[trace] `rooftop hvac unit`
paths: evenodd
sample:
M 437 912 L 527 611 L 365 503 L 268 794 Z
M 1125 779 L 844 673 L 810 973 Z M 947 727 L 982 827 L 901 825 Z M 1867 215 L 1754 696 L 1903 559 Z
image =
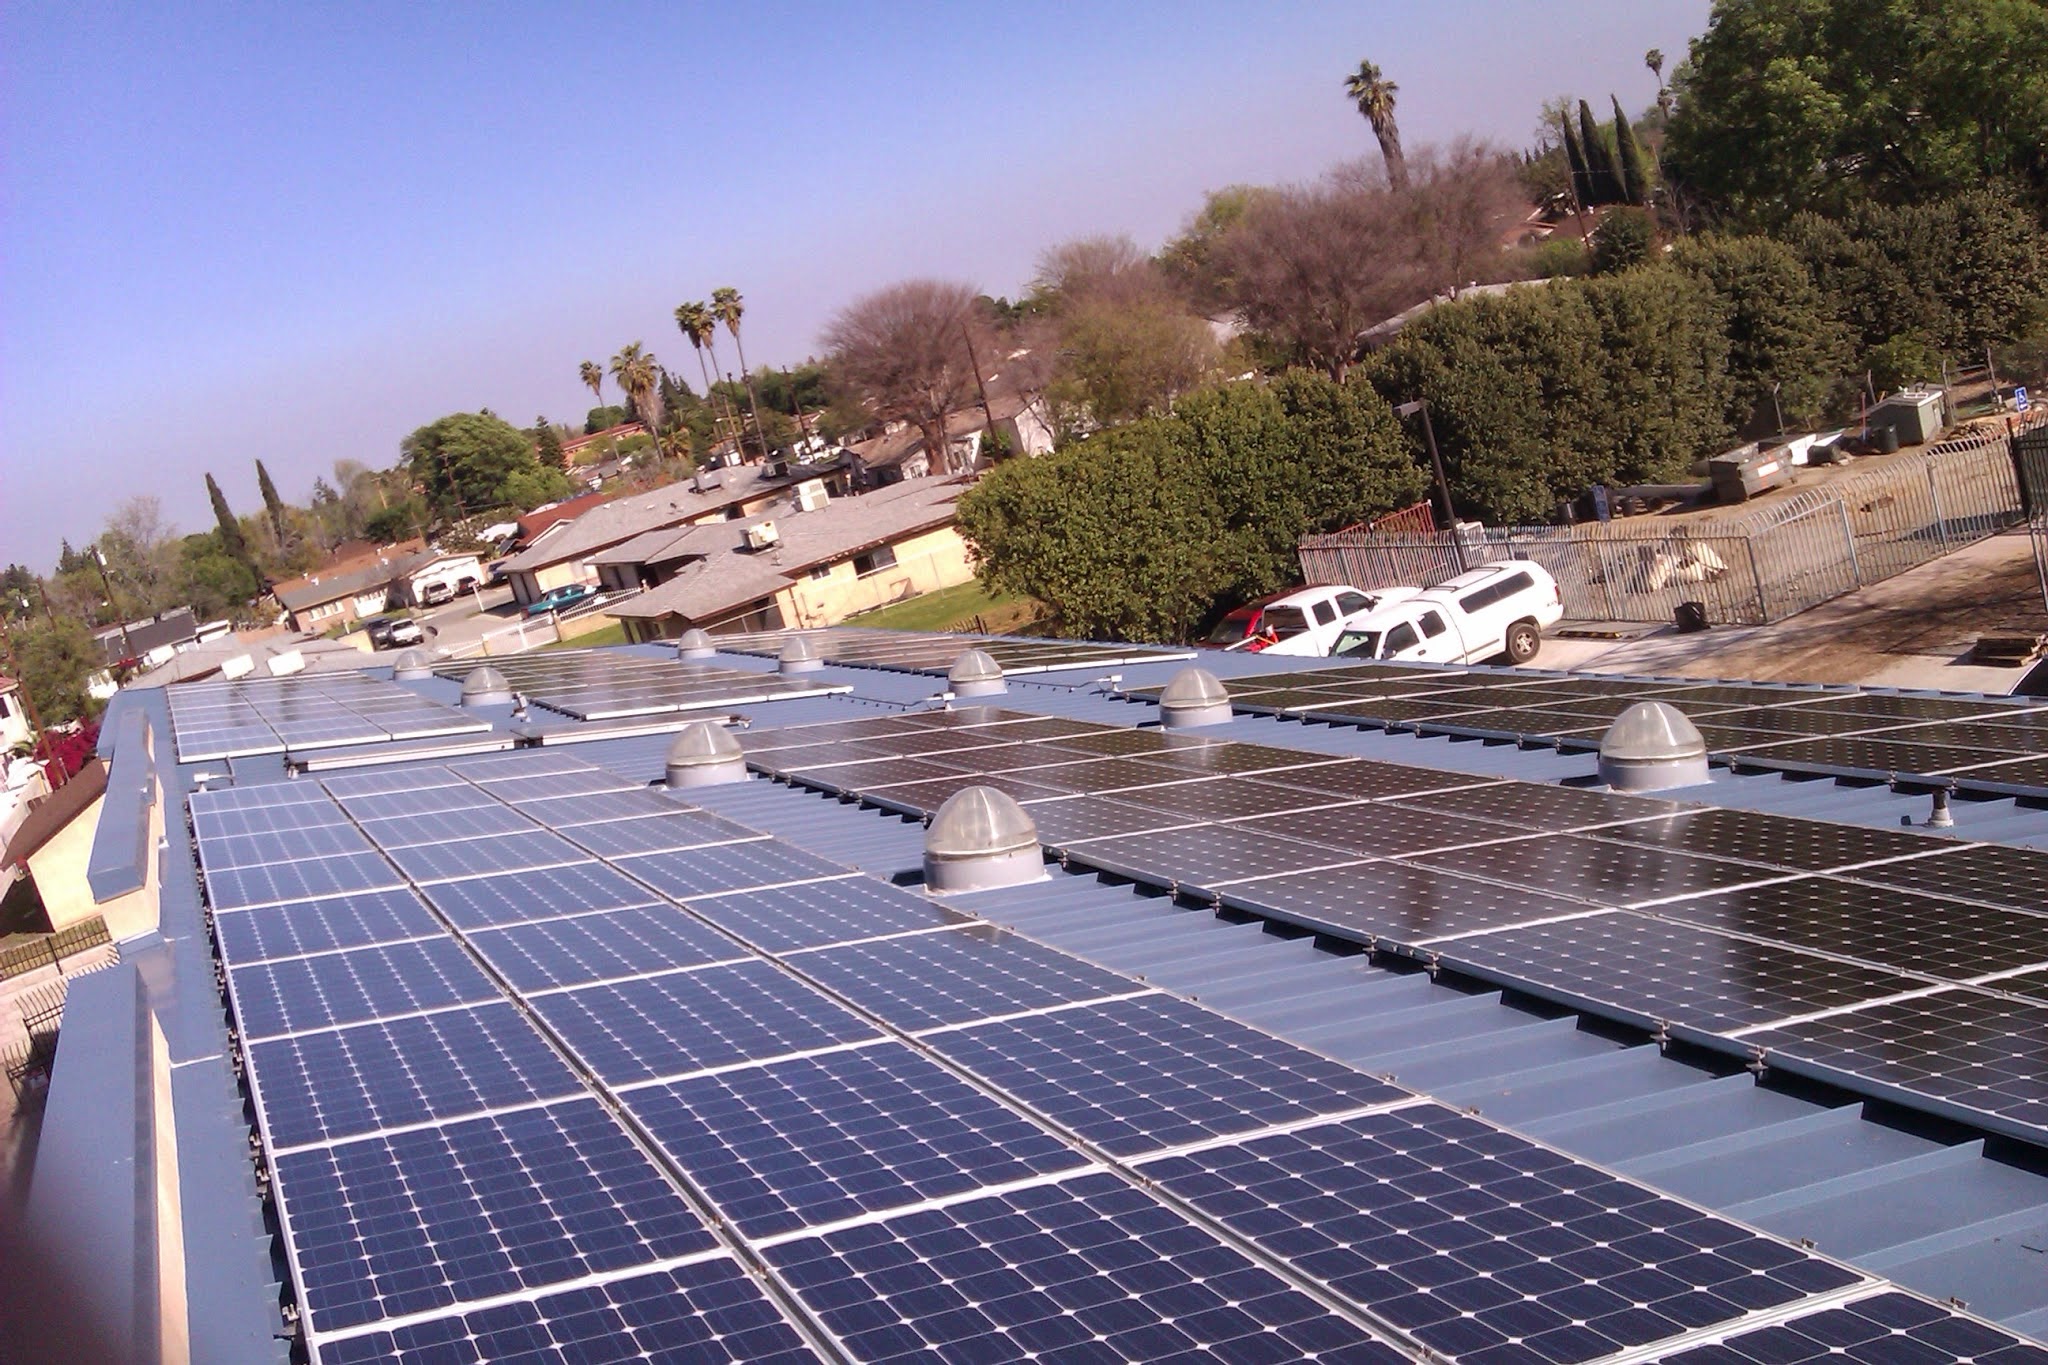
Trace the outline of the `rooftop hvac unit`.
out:
M 797 485 L 795 491 L 795 506 L 798 511 L 805 512 L 817 511 L 825 507 L 830 499 L 829 494 L 822 480 L 811 479 Z
M 779 532 L 772 520 L 765 520 L 752 526 L 745 528 L 744 535 L 748 548 L 755 551 L 767 550 L 780 544 Z

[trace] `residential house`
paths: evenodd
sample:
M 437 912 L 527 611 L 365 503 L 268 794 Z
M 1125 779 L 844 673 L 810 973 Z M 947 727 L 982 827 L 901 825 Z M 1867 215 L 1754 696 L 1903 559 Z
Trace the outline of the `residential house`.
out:
M 556 518 L 530 535 L 522 529 L 522 549 L 503 564 L 516 601 L 526 606 L 554 588 L 574 583 L 599 583 L 600 577 L 591 561 L 596 554 L 647 532 L 747 516 L 769 505 L 805 476 L 801 467 L 767 466 L 701 471 L 691 478 L 643 493 L 606 501 L 595 499 L 574 518 Z
M 153 667 L 167 660 L 179 649 L 195 642 L 203 629 L 189 606 L 120 625 L 99 628 L 94 633 L 105 665 L 109 668 L 128 666 Z
M 980 469 L 985 463 L 982 446 L 991 421 L 1012 453 L 1036 456 L 1053 450 L 1056 430 L 1042 395 L 992 389 L 986 413 L 978 400 L 951 414 L 946 425 L 952 470 L 959 472 Z M 880 435 L 849 447 L 855 463 L 855 481 L 862 486 L 879 487 L 932 474 L 934 465 L 923 434 L 909 423 L 890 422 Z
M 565 459 L 570 465 L 599 462 L 619 444 L 632 437 L 647 435 L 647 429 L 638 421 L 629 421 L 597 432 L 573 437 L 562 442 L 562 448 Z
M 0 754 L 4 754 L 30 741 L 32 734 L 20 685 L 16 680 L 0 675 Z
M 609 609 L 633 640 L 672 637 L 691 627 L 728 631 L 831 625 L 861 611 L 968 581 L 974 575 L 969 550 L 956 525 L 956 502 L 967 486 L 961 479 L 920 479 L 855 497 L 833 498 L 801 493 L 764 514 L 643 534 L 601 554 L 601 570 L 609 586 L 645 589 Z
M 443 585 L 459 594 L 481 584 L 484 574 L 479 556 L 472 552 L 428 551 L 396 566 L 391 582 L 391 598 L 400 605 L 421 606 L 423 593 Z
M 30 927 L 42 931 L 62 930 L 89 919 L 99 913 L 85 875 L 106 787 L 107 762 L 94 758 L 55 791 L 44 789 L 20 805 L 20 818 L 12 822 L 0 817 L 0 902 L 6 902 L 22 888 L 32 890 L 42 910 Z M 13 905 L 8 906 L 4 921 L 14 923 Z

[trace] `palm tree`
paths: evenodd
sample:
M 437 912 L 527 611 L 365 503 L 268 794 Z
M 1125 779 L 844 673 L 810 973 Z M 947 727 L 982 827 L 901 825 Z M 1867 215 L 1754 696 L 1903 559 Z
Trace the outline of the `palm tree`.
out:
M 719 400 L 710 371 L 706 364 L 704 351 L 716 333 L 716 320 L 709 306 L 701 301 L 679 304 L 674 311 L 674 317 L 682 333 L 690 342 L 698 358 L 705 385 L 705 400 L 712 410 L 715 431 L 722 423 Z
M 597 406 L 602 406 L 601 390 L 605 372 L 596 362 L 587 360 L 580 365 L 580 374 L 582 382 L 592 389 Z
M 757 401 L 741 340 L 740 322 L 744 312 L 743 299 L 738 290 L 730 286 L 713 289 L 710 309 L 718 320 L 723 322 L 732 336 L 737 350 L 757 443 L 766 457 L 766 436 L 760 419 Z
M 611 374 L 627 397 L 633 414 L 644 424 L 650 435 L 655 432 L 657 421 L 653 409 L 656 367 L 654 357 L 644 351 L 641 342 L 637 341 L 626 346 L 610 360 Z
M 1644 59 L 1646 67 L 1651 70 L 1658 83 L 1656 102 L 1663 117 L 1668 121 L 1671 114 L 1671 96 L 1661 73 L 1665 64 L 1665 56 L 1660 49 L 1652 48 L 1645 55 Z
M 1397 85 L 1384 77 L 1377 65 L 1369 61 L 1362 61 L 1357 71 L 1346 79 L 1344 89 L 1370 124 L 1379 143 L 1386 166 L 1389 182 L 1395 189 L 1405 189 L 1408 181 L 1395 115 Z

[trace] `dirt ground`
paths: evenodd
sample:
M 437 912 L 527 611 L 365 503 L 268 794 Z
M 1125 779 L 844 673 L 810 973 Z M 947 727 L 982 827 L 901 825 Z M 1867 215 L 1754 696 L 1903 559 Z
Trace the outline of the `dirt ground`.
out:
M 2017 622 L 2048 633 L 2048 615 L 2029 537 L 2022 531 L 1992 537 L 1936 561 L 1770 626 L 1718 629 L 1687 636 L 1667 630 L 1615 646 L 1554 639 L 1545 643 L 1540 666 L 1793 682 L 1842 683 L 2007 692 L 2026 670 L 1984 668 L 1967 661 L 1978 636 Z

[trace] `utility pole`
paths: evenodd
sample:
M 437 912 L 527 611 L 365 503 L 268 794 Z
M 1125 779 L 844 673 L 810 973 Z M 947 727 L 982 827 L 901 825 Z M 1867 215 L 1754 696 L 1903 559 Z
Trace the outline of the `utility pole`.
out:
M 111 584 L 105 556 L 96 544 L 91 551 L 106 592 L 109 605 L 120 622 L 120 630 L 125 658 L 132 660 L 136 658 L 125 622 L 125 617 Z
M 1406 417 L 1421 413 L 1436 489 L 1444 512 L 1446 529 L 1450 534 L 1454 560 L 1461 575 L 1467 568 L 1462 545 L 1457 533 L 1457 521 L 1426 400 L 1419 399 L 1397 406 L 1394 410 L 1398 416 Z
M 963 320 L 962 332 L 975 378 L 981 407 L 985 417 L 985 428 L 992 441 L 996 435 L 995 425 L 989 400 L 970 330 Z

